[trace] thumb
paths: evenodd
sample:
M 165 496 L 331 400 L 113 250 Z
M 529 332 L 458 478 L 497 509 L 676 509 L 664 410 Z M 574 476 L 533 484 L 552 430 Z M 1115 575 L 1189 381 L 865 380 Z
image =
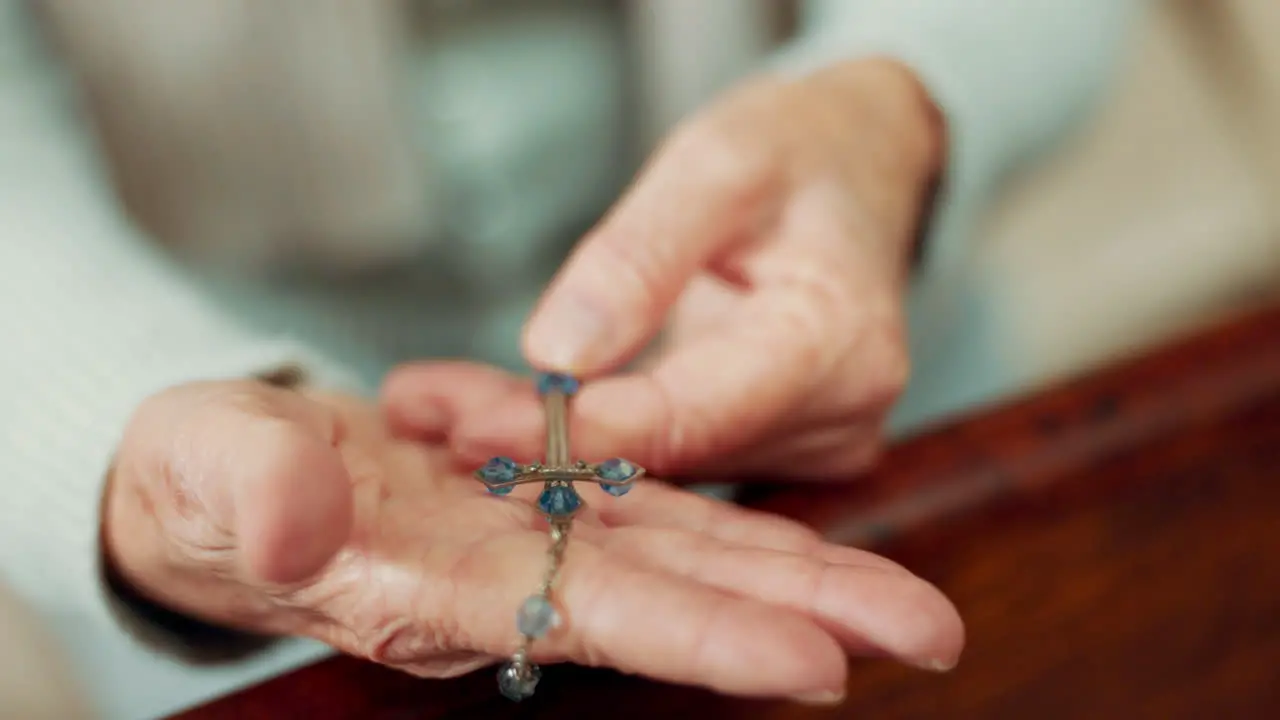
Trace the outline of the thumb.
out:
M 337 412 L 298 393 L 270 388 L 261 414 L 246 420 L 240 441 L 224 446 L 236 471 L 231 473 L 225 486 L 229 490 L 235 530 L 246 569 L 254 578 L 271 583 L 289 583 L 303 580 L 319 571 L 348 540 L 353 520 L 353 504 L 350 480 L 337 444 L 341 422 Z
M 703 125 L 693 125 L 666 145 L 606 219 L 582 241 L 551 285 L 525 328 L 524 345 L 525 358 L 536 368 L 587 376 L 611 371 L 631 360 L 659 331 L 669 311 L 693 276 L 702 270 L 734 240 L 745 237 L 772 185 L 769 164 L 758 159 L 760 149 L 715 135 Z
M 156 502 L 169 504 L 173 517 L 204 511 L 203 525 L 230 542 L 237 567 L 227 569 L 249 581 L 278 584 L 300 581 L 319 571 L 347 540 L 352 522 L 352 500 L 349 478 L 336 445 L 342 434 L 342 420 L 336 411 L 297 392 L 250 382 L 188 384 L 162 393 L 141 409 L 129 433 L 150 458 L 151 482 L 160 477 L 167 486 L 152 495 Z

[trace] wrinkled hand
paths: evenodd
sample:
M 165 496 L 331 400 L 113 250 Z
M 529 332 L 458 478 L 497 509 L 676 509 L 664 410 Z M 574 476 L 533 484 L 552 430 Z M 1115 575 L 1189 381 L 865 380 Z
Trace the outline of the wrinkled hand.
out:
M 612 212 L 585 238 L 543 298 L 526 329 L 525 353 L 533 366 L 591 377 L 613 372 L 632 361 L 664 327 L 668 331 L 659 352 L 636 372 L 591 381 L 576 400 L 574 446 L 584 458 L 624 455 L 665 475 L 846 476 L 870 463 L 879 448 L 882 423 L 909 375 L 902 302 L 917 226 L 941 156 L 939 123 L 925 93 L 905 69 L 886 61 L 865 61 L 838 67 L 797 81 L 757 80 L 732 93 L 676 130 Z M 484 366 L 461 363 L 427 363 L 395 375 L 385 390 L 389 411 L 403 431 L 422 437 L 447 437 L 458 452 L 476 461 L 494 454 L 536 458 L 543 427 L 538 402 L 528 383 Z
M 104 538 L 109 561 L 140 593 L 177 610 L 223 625 L 266 633 L 312 636 L 353 654 L 432 678 L 457 675 L 510 655 L 516 648 L 515 609 L 537 586 L 546 564 L 547 527 L 522 487 L 508 497 L 491 497 L 480 484 L 449 466 L 448 452 L 390 437 L 375 409 L 355 400 L 287 391 L 245 382 L 185 385 L 162 393 L 141 406 L 122 443 L 104 509 Z M 795 697 L 817 702 L 837 699 L 846 678 L 846 654 L 889 655 L 922 667 L 941 669 L 954 665 L 962 643 L 962 628 L 953 607 L 936 589 L 886 559 L 826 543 L 799 525 L 647 481 L 621 499 L 584 486 L 587 508 L 576 521 L 555 596 L 566 622 L 534 647 L 535 662 L 577 661 L 742 695 Z

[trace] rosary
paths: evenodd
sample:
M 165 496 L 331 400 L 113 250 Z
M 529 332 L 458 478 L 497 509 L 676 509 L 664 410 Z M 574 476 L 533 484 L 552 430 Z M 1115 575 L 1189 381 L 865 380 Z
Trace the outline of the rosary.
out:
M 521 638 L 520 648 L 498 671 L 498 687 L 504 696 L 515 702 L 533 696 L 541 674 L 540 668 L 529 660 L 529 651 L 533 642 L 560 625 L 561 618 L 550 598 L 569 537 L 574 514 L 584 505 L 573 484 L 579 481 L 596 482 L 604 491 L 614 496 L 624 496 L 644 473 L 644 469 L 618 457 L 596 464 L 571 460 L 569 449 L 568 412 L 570 400 L 580 387 L 579 381 L 571 376 L 555 373 L 543 373 L 536 378 L 536 388 L 543 401 L 546 420 L 546 449 L 544 462 L 522 465 L 507 457 L 493 457 L 475 474 L 493 495 L 508 495 L 516 485 L 537 482 L 545 483 L 536 504 L 548 521 L 550 531 L 549 564 L 538 589 L 521 604 L 516 613 L 516 628 Z

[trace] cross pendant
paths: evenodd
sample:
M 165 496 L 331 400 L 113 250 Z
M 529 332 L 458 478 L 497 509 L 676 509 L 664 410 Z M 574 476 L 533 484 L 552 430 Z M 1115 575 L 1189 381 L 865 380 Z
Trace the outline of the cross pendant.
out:
M 545 486 L 536 503 L 550 522 L 569 520 L 584 504 L 573 483 L 584 481 L 597 483 L 604 491 L 614 496 L 623 496 L 645 472 L 643 468 L 621 458 L 614 458 L 595 464 L 571 460 L 569 449 L 568 410 L 570 400 L 580 387 L 579 381 L 571 376 L 555 373 L 545 373 L 538 376 L 535 386 L 543 402 L 546 420 L 546 453 L 542 463 L 520 464 L 507 457 L 494 457 L 476 472 L 476 476 L 493 495 L 505 495 L 520 484 L 543 482 Z

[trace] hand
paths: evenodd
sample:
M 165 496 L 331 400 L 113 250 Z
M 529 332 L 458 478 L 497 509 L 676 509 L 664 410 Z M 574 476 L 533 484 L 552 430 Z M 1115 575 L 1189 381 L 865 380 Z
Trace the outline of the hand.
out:
M 524 349 L 532 365 L 593 378 L 631 362 L 665 325 L 665 343 L 637 372 L 591 381 L 576 400 L 574 446 L 584 458 L 624 455 L 665 475 L 847 476 L 873 460 L 880 443 L 882 422 L 909 376 L 902 303 L 918 223 L 941 155 L 938 123 L 928 97 L 904 68 L 887 61 L 864 61 L 841 66 L 797 81 L 757 80 L 728 95 L 676 131 L 613 211 L 586 237 L 547 292 L 527 327 Z M 448 437 L 458 452 L 476 461 L 493 454 L 536 458 L 542 433 L 540 408 L 528 384 L 480 365 L 424 364 L 391 378 L 385 393 L 395 423 L 412 435 Z
M 247 382 L 185 385 L 165 392 L 144 403 L 126 433 L 105 503 L 105 545 L 110 563 L 138 592 L 168 607 L 217 624 L 265 633 L 311 636 L 350 653 L 429 677 L 455 676 L 508 656 L 516 649 L 515 610 L 541 580 L 548 545 L 547 526 L 525 493 L 491 497 L 479 483 L 450 467 L 446 451 L 391 438 L 376 410 L 357 400 L 297 393 Z M 733 694 L 835 701 L 846 678 L 846 653 L 891 656 L 934 670 L 953 666 L 961 648 L 963 631 L 954 609 L 936 589 L 892 563 L 865 552 L 826 544 L 802 526 L 646 481 L 622 499 L 583 487 L 588 506 L 576 521 L 555 595 L 566 623 L 534 646 L 534 661 L 606 665 L 668 681 L 696 684 Z

